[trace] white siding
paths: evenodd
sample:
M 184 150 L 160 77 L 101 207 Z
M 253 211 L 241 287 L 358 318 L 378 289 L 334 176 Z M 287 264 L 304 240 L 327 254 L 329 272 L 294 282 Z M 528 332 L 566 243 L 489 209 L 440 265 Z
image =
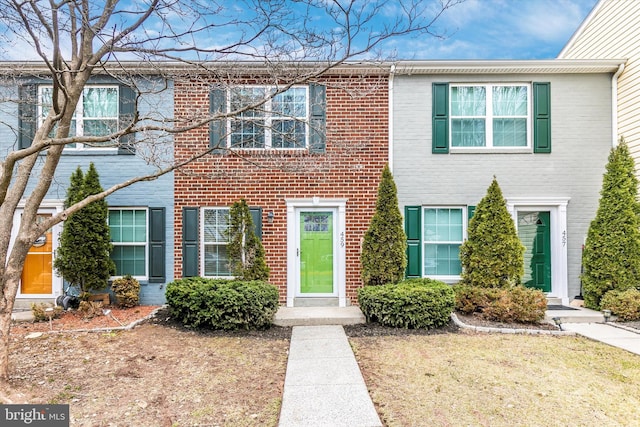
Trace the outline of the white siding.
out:
M 637 100 L 640 96 L 640 1 L 634 0 L 601 0 L 583 26 L 561 53 L 559 58 L 570 59 L 608 59 L 623 58 L 627 59 L 624 72 L 619 78 L 618 93 L 618 135 L 625 138 L 635 159 L 637 165 L 640 165 L 640 104 Z

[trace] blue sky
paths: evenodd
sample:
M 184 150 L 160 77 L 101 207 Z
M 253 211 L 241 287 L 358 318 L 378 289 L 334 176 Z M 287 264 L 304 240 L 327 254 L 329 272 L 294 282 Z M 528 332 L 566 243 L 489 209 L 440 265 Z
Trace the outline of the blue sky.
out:
M 444 13 L 437 25 L 439 31 L 449 33 L 444 40 L 426 37 L 398 39 L 386 48 L 395 48 L 398 59 L 546 59 L 555 58 L 595 5 L 598 0 L 467 0 Z

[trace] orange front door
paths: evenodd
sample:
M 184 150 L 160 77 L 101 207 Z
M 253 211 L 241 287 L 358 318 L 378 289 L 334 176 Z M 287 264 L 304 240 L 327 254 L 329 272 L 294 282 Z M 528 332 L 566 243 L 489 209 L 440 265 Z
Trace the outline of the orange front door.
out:
M 21 294 L 44 294 L 48 295 L 52 294 L 52 270 L 53 252 L 52 231 L 50 228 L 45 234 L 38 239 L 30 249 L 27 255 L 21 278 Z M 51 214 L 39 214 L 36 221 L 40 222 L 51 217 Z

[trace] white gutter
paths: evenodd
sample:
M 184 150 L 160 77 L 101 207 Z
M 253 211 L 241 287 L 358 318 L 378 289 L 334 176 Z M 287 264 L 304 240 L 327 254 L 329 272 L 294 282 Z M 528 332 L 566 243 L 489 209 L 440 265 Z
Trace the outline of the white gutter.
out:
M 394 77 L 396 69 L 395 63 L 390 66 L 388 89 L 388 163 L 390 171 L 393 172 L 393 139 L 394 135 L 393 130 L 393 103 L 394 81 Z
M 618 143 L 618 137 L 619 139 L 618 130 L 618 98 L 617 94 L 618 90 L 618 79 L 620 75 L 624 70 L 626 64 L 621 63 L 616 71 L 612 77 L 612 121 L 612 147 L 616 147 Z

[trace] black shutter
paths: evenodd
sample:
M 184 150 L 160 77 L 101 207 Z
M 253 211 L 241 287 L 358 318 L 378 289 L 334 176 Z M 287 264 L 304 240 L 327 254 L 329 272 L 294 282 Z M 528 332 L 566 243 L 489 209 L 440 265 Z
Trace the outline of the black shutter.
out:
M 309 152 L 318 154 L 325 153 L 326 149 L 326 86 L 318 84 L 309 84 L 310 108 L 310 124 L 309 147 Z
M 182 277 L 189 277 L 198 276 L 199 247 L 198 236 L 199 214 L 199 209 L 194 207 L 183 207 L 182 224 L 183 239 L 182 246 L 183 265 L 182 272 Z
M 214 154 L 223 154 L 226 147 L 227 135 L 226 127 L 227 121 L 226 119 L 218 119 L 220 120 L 211 121 L 209 128 L 209 147 L 215 149 L 211 151 Z M 226 89 L 215 88 L 210 90 L 210 112 L 212 115 L 218 113 L 226 113 L 226 105 L 227 101 L 226 96 Z
M 533 83 L 534 123 L 534 130 L 533 134 L 534 140 L 534 153 L 551 153 L 551 138 L 550 97 L 550 83 Z
M 432 154 L 447 154 L 449 151 L 449 83 L 432 83 Z
M 165 279 L 165 253 L 166 249 L 165 236 L 165 207 L 159 207 L 157 208 L 149 208 L 149 283 L 164 283 Z
M 19 87 L 18 124 L 19 128 L 18 133 L 18 143 L 20 149 L 27 148 L 31 145 L 36 133 L 37 125 L 37 106 L 38 86 L 35 84 L 24 84 Z
M 135 119 L 136 109 L 136 94 L 133 88 L 123 85 L 119 86 L 119 128 L 121 129 L 125 128 Z M 135 154 L 135 134 L 131 133 L 120 137 L 118 149 L 118 154 Z

